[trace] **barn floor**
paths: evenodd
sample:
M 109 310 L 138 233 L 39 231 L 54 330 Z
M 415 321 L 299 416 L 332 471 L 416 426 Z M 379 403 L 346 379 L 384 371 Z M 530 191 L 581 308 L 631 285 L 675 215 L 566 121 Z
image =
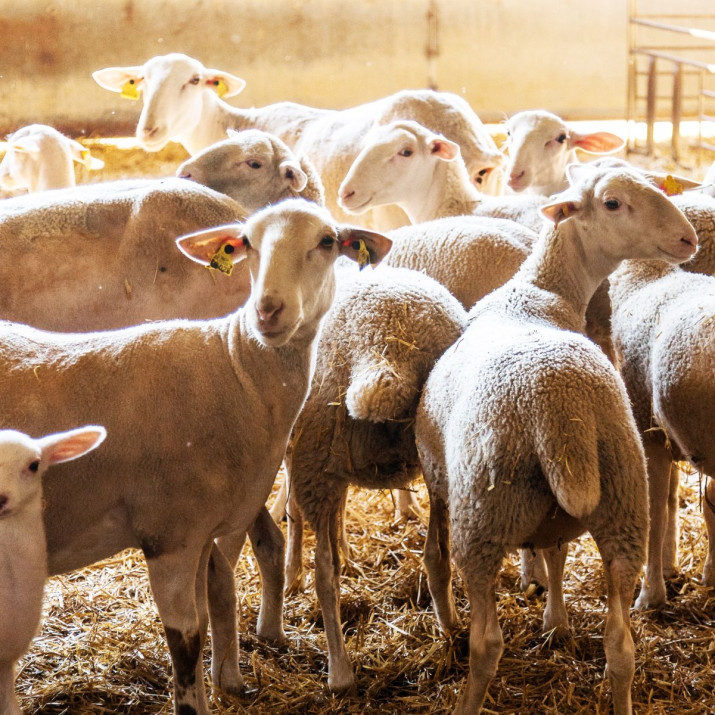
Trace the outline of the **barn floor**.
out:
M 463 627 L 453 639 L 441 635 L 432 611 L 421 559 L 426 529 L 424 522 L 395 521 L 389 492 L 355 492 L 350 499 L 346 526 L 354 554 L 342 577 L 341 607 L 347 644 L 357 672 L 356 692 L 335 696 L 327 688 L 326 644 L 313 584 L 313 540 L 308 536 L 305 555 L 306 591 L 287 596 L 285 610 L 286 644 L 277 646 L 261 641 L 254 634 L 260 594 L 256 564 L 248 548 L 237 568 L 242 670 L 248 688 L 241 699 L 217 692 L 211 694 L 211 707 L 219 713 L 449 713 L 455 705 L 467 669 L 468 609 L 457 577 L 456 586 Z M 43 627 L 18 669 L 17 687 L 23 712 L 55 714 L 172 713 L 170 694 L 170 659 L 148 584 L 142 554 L 130 550 L 93 567 L 48 580 Z M 574 637 L 560 644 L 540 632 L 543 598 L 526 599 L 518 592 L 518 571 L 515 556 L 506 561 L 498 583 L 500 621 L 504 632 L 505 651 L 485 703 L 485 713 L 543 714 L 609 713 L 611 705 L 602 644 L 605 612 L 604 584 L 600 560 L 591 538 L 583 538 L 571 546 L 565 590 Z M 714 712 L 713 669 L 715 662 L 715 591 L 699 585 L 706 548 L 698 475 L 690 475 L 681 491 L 680 574 L 668 583 L 669 603 L 662 611 L 631 614 L 636 648 L 636 672 L 633 690 L 634 710 L 640 714 L 701 715 Z M 146 175 L 169 176 L 186 155 L 176 144 L 151 157 L 115 143 L 87 142 L 97 156 L 108 164 L 102 176 L 78 177 L 82 181 Z M 427 501 L 423 487 L 416 490 L 426 514 Z M 675 170 L 666 157 L 656 162 L 660 168 Z M 209 673 L 208 646 L 205 652 L 205 673 Z

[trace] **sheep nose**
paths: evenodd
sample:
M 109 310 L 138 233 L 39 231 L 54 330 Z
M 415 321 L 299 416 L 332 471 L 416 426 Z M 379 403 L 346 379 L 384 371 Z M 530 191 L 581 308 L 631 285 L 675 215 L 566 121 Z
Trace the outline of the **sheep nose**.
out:
M 178 178 L 189 179 L 191 178 L 191 173 L 189 172 L 185 172 L 183 173 L 177 174 Z
M 344 202 L 345 201 L 349 199 L 355 195 L 355 191 L 343 190 L 340 194 L 340 200 Z
M 145 127 L 142 131 L 142 133 L 145 138 L 151 138 L 157 135 L 160 131 L 160 126 L 155 126 L 153 127 Z
M 694 248 L 697 248 L 698 244 L 697 234 L 694 233 L 681 237 L 680 241 Z
M 476 178 L 476 183 L 481 184 L 489 178 L 489 174 L 493 171 L 495 167 L 485 167 L 478 171 Z
M 275 319 L 280 314 L 284 307 L 284 302 L 277 302 L 270 298 L 265 298 L 258 303 L 256 307 L 256 311 L 258 318 L 261 323 L 266 323 Z
M 525 174 L 525 169 L 520 172 L 514 171 L 510 174 L 509 181 L 509 185 L 516 183 L 523 178 Z
M 6 505 L 8 501 L 8 497 L 5 495 L 0 495 L 0 511 Z

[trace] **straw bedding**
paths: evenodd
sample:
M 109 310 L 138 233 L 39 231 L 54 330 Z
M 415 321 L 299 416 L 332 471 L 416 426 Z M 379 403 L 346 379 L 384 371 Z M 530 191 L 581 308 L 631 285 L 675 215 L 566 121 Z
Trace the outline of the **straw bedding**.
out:
M 390 492 L 352 492 L 348 500 L 347 528 L 354 558 L 345 566 L 341 584 L 341 609 L 348 650 L 356 664 L 357 690 L 338 696 L 328 691 L 326 644 L 313 584 L 313 541 L 309 533 L 304 557 L 308 573 L 306 592 L 288 595 L 285 608 L 287 642 L 276 647 L 254 636 L 261 589 L 255 560 L 247 547 L 236 572 L 241 642 L 241 667 L 248 689 L 241 699 L 217 692 L 210 694 L 212 707 L 217 713 L 451 713 L 467 670 L 468 609 L 458 576 L 455 585 L 463 626 L 453 638 L 441 635 L 432 611 L 421 558 L 426 529 L 424 523 L 396 521 Z M 170 657 L 149 588 L 143 556 L 129 550 L 95 566 L 48 580 L 42 629 L 18 667 L 17 688 L 23 712 L 95 714 L 114 713 L 170 713 Z M 561 715 L 610 712 L 610 695 L 604 672 L 603 638 L 605 601 L 601 562 L 593 542 L 586 537 L 571 545 L 565 588 L 573 638 L 559 644 L 540 632 L 543 598 L 526 599 L 519 591 L 515 556 L 506 561 L 498 582 L 498 609 L 506 646 L 486 701 L 484 713 Z M 631 614 L 636 648 L 636 672 L 633 690 L 634 710 L 641 714 L 699 715 L 715 712 L 714 676 L 715 654 L 715 591 L 699 586 L 706 545 L 698 475 L 690 475 L 681 489 L 680 575 L 668 581 L 669 603 L 662 611 Z M 186 155 L 175 145 L 155 156 L 148 172 L 146 155 L 92 142 L 93 153 L 107 162 L 108 172 L 84 180 L 141 175 L 169 175 Z M 417 486 L 418 497 L 426 514 L 427 501 L 423 487 Z M 208 646 L 205 652 L 205 673 L 209 673 Z

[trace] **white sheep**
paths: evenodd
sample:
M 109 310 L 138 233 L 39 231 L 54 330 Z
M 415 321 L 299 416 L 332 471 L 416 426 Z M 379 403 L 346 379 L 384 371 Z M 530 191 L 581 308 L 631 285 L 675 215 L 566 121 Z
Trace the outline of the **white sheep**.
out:
M 613 336 L 622 375 L 632 402 L 636 423 L 643 440 L 648 463 L 648 482 L 650 498 L 650 524 L 647 568 L 642 588 L 636 603 L 640 609 L 661 606 L 666 600 L 665 576 L 675 572 L 679 472 L 673 461 L 687 460 L 704 475 L 715 475 L 715 446 L 713 442 L 713 415 L 715 407 L 715 279 L 710 275 L 696 275 L 658 261 L 627 261 L 613 274 L 611 282 Z M 715 586 L 715 485 L 708 479 L 703 507 L 709 543 L 703 578 L 704 585 Z
M 97 447 L 104 440 L 106 433 L 103 427 L 91 426 L 34 439 L 23 433 L 8 429 L 0 430 L 0 712 L 4 715 L 21 715 L 14 690 L 15 663 L 26 651 L 39 626 L 47 567 L 46 542 L 44 533 L 41 479 L 49 466 L 77 458 Z
M 363 142 L 363 147 L 347 173 L 338 191 L 338 202 L 346 212 L 358 214 L 376 206 L 397 204 L 404 210 L 413 224 L 449 216 L 474 215 L 512 219 L 538 232 L 544 223 L 538 208 L 546 201 L 540 197 L 516 196 L 484 196 L 472 184 L 458 145 L 441 134 L 410 120 L 399 120 L 372 129 Z
M 270 203 L 275 203 L 285 198 L 300 197 L 324 205 L 324 191 L 320 179 L 310 161 L 305 156 L 299 160 L 284 142 L 274 135 L 258 130 L 248 130 L 240 131 L 228 130 L 229 138 L 218 142 L 199 152 L 179 166 L 176 175 L 181 178 L 189 179 L 233 198 L 250 214 Z
M 696 249 L 695 232 L 679 210 L 636 173 L 625 170 L 589 170 L 577 166 L 572 169 L 576 184 L 541 209 L 555 226 L 543 232 L 536 247 L 513 279 L 480 301 L 469 313 L 469 324 L 461 339 L 443 355 L 428 378 L 417 413 L 416 436 L 430 498 L 430 521 L 424 553 L 429 585 L 439 622 L 446 631 L 457 624 L 451 589 L 450 540 L 454 559 L 462 573 L 471 606 L 470 670 L 456 713 L 478 713 L 504 648 L 495 603 L 495 578 L 506 551 L 527 545 L 547 549 L 549 564 L 559 574 L 565 552 L 560 546 L 588 529 L 603 557 L 608 593 L 608 610 L 604 643 L 616 714 L 631 713 L 630 688 L 635 668 L 628 609 L 645 556 L 648 506 L 644 455 L 622 381 L 604 354 L 582 335 L 586 304 L 598 285 L 626 257 L 663 257 L 675 263 L 689 258 Z M 544 620 L 545 629 L 568 627 L 567 613 L 551 609 L 559 603 L 553 596 L 561 584 L 551 582 Z
M 567 188 L 566 166 L 577 161 L 577 149 L 596 155 L 609 154 L 623 148 L 624 140 L 611 132 L 601 131 L 583 134 L 577 132 L 558 116 L 543 110 L 529 110 L 517 113 L 506 121 L 508 160 L 505 170 L 508 186 L 513 190 L 549 196 Z
M 220 99 L 238 94 L 245 85 L 243 80 L 229 73 L 207 68 L 197 60 L 182 54 L 174 53 L 152 58 L 140 66 L 106 68 L 93 73 L 94 80 L 103 88 L 144 101 L 136 132 L 137 139 L 147 150 L 156 151 L 172 140 L 179 141 L 191 155 L 226 137 L 226 130 L 256 128 L 276 134 L 299 154 L 308 156 L 321 176 L 325 189 L 327 207 L 335 217 L 345 218 L 336 200 L 338 187 L 360 149 L 363 136 L 373 126 L 399 117 L 418 120 L 459 143 L 472 180 L 483 190 L 493 193 L 502 192 L 501 167 L 503 156 L 477 116 L 465 100 L 451 93 L 426 90 L 405 90 L 378 100 L 343 110 L 319 109 L 290 102 L 282 102 L 258 108 L 244 109 L 231 106 Z
M 101 160 L 91 156 L 90 151 L 77 142 L 68 138 L 50 126 L 34 124 L 19 129 L 8 137 L 6 152 L 0 164 L 0 187 L 9 191 L 24 189 L 34 192 L 75 186 L 74 162 L 80 163 L 90 170 L 99 170 L 105 165 Z
M 334 294 L 333 262 L 341 254 L 357 259 L 363 245 L 375 264 L 390 246 L 388 238 L 338 225 L 324 209 L 309 201 L 290 199 L 254 214 L 244 223 L 202 231 L 179 240 L 181 250 L 203 264 L 246 260 L 253 288 L 249 302 L 228 317 L 207 321 L 172 321 L 84 335 L 48 333 L 8 322 L 1 326 L 0 353 L 2 401 L 0 424 L 13 424 L 32 432 L 58 428 L 85 415 L 105 425 L 110 436 L 100 451 L 73 466 L 59 467 L 44 485 L 49 574 L 65 572 L 98 561 L 128 546 L 142 548 L 147 559 L 150 581 L 172 656 L 176 712 L 209 713 L 200 660 L 210 606 L 214 649 L 230 643 L 229 653 L 213 661 L 213 684 L 233 692 L 241 690 L 236 631 L 236 606 L 233 578 L 220 551 L 211 545 L 222 533 L 254 531 L 253 543 L 264 583 L 258 631 L 265 637 L 282 638 L 282 536 L 264 506 L 282 459 L 293 423 L 306 397 L 314 367 L 316 334 Z

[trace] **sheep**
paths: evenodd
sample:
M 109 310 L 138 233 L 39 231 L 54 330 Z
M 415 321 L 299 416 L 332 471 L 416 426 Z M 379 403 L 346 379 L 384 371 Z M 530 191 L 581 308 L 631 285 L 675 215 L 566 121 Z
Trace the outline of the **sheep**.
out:
M 611 132 L 601 131 L 584 134 L 578 133 L 568 126 L 566 122 L 555 114 L 542 110 L 529 110 L 517 113 L 506 121 L 507 145 L 509 158 L 505 171 L 508 186 L 514 191 L 549 196 L 567 188 L 566 165 L 577 161 L 577 149 L 593 154 L 601 155 L 618 151 L 624 147 L 624 140 Z
M 604 644 L 616 714 L 631 713 L 630 689 L 635 667 L 628 610 L 645 556 L 648 508 L 645 459 L 624 386 L 611 362 L 581 333 L 589 296 L 622 259 L 636 257 L 684 261 L 696 251 L 696 234 L 680 211 L 635 172 L 573 166 L 573 186 L 541 209 L 555 227 L 542 233 L 539 243 L 514 278 L 479 302 L 469 313 L 469 324 L 462 336 L 439 360 L 427 380 L 417 412 L 415 433 L 430 500 L 430 518 L 424 554 L 429 586 L 438 620 L 446 631 L 457 622 L 451 591 L 450 547 L 463 576 L 471 607 L 470 672 L 455 713 L 478 713 L 502 653 L 503 641 L 497 619 L 494 581 L 506 550 L 527 546 L 546 548 L 550 569 L 560 573 L 565 550 L 558 547 L 587 529 L 595 539 L 603 559 L 608 590 L 608 611 Z M 555 610 L 560 582 L 552 583 L 544 616 L 544 629 L 567 628 L 567 613 Z
M 324 205 L 325 201 L 322 183 L 310 161 L 305 156 L 298 160 L 285 143 L 274 135 L 258 130 L 245 130 L 238 132 L 228 129 L 229 138 L 218 142 L 199 152 L 181 164 L 176 173 L 178 177 L 192 180 L 236 200 L 249 214 L 270 203 L 297 196 Z
M 90 170 L 99 170 L 105 165 L 102 161 L 91 156 L 90 151 L 77 142 L 68 138 L 50 126 L 34 124 L 19 129 L 9 136 L 7 150 L 0 164 L 0 187 L 7 191 L 26 189 L 30 192 L 41 191 L 75 186 L 75 176 L 73 162 L 78 162 Z
M 476 215 L 512 219 L 538 232 L 544 223 L 538 209 L 546 200 L 539 197 L 496 196 L 484 198 L 471 183 L 458 145 L 444 136 L 411 120 L 400 120 L 373 128 L 363 143 L 363 147 L 347 173 L 338 191 L 338 202 L 343 209 L 352 214 L 359 214 L 373 207 L 388 204 L 397 204 L 403 209 L 413 224 L 447 216 Z
M 661 606 L 667 601 L 664 575 L 674 574 L 677 538 L 678 472 L 672 461 L 688 460 L 699 471 L 707 475 L 715 475 L 715 451 L 712 444 L 712 417 L 715 404 L 715 385 L 712 378 L 715 365 L 715 277 L 685 272 L 682 268 L 655 261 L 627 261 L 612 275 L 613 335 L 622 375 L 632 403 L 637 426 L 643 440 L 648 463 L 648 482 L 650 498 L 650 522 L 648 560 L 644 581 L 635 606 L 640 609 Z M 715 586 L 715 490 L 712 480 L 707 481 L 703 511 L 708 532 L 709 546 L 702 580 L 705 585 Z
M 41 478 L 49 466 L 77 458 L 100 445 L 106 435 L 104 428 L 99 426 L 90 426 L 34 439 L 23 433 L 8 429 L 0 430 L 0 711 L 5 715 L 21 715 L 14 691 L 15 663 L 26 651 L 39 626 L 47 567 L 46 548 L 42 515 Z
M 356 280 L 344 280 L 339 286 L 337 297 L 325 320 L 318 347 L 318 360 L 309 397 L 297 420 L 286 452 L 286 469 L 290 483 L 286 585 L 290 586 L 300 575 L 303 516 L 316 533 L 315 581 L 328 643 L 328 682 L 331 690 L 343 690 L 353 686 L 354 678 L 341 630 L 339 607 L 339 571 L 338 536 L 349 485 L 375 489 L 404 488 L 416 477 L 419 469 L 413 430 L 414 413 L 422 386 L 437 357 L 458 338 L 466 322 L 466 313 L 453 296 L 437 282 L 412 270 L 382 266 L 377 270 Z
M 325 188 L 326 204 L 333 215 L 342 220 L 347 219 L 337 202 L 338 187 L 359 150 L 365 133 L 374 125 L 390 121 L 398 116 L 418 120 L 459 143 L 472 180 L 485 191 L 498 194 L 502 189 L 501 170 L 503 156 L 477 116 L 465 100 L 451 93 L 428 90 L 404 90 L 384 98 L 343 110 L 320 109 L 289 102 L 282 102 L 259 108 L 246 109 L 233 107 L 220 99 L 238 94 L 246 84 L 243 80 L 229 73 L 207 68 L 198 60 L 178 53 L 152 58 L 140 66 L 106 68 L 93 72 L 93 78 L 101 87 L 135 99 L 142 97 L 143 105 L 136 132 L 137 139 L 146 150 L 157 151 L 172 139 L 180 142 L 191 155 L 217 141 L 225 139 L 227 129 L 257 128 L 276 134 L 299 154 L 309 156 L 321 177 Z
M 44 486 L 49 574 L 62 573 L 97 561 L 130 546 L 144 550 L 153 594 L 164 626 L 173 664 L 176 713 L 209 713 L 200 662 L 209 609 L 217 627 L 212 628 L 214 648 L 230 643 L 229 653 L 212 664 L 213 684 L 235 693 L 242 689 L 237 650 L 233 577 L 213 539 L 227 533 L 251 530 L 263 581 L 259 635 L 282 638 L 282 538 L 264 506 L 284 454 L 292 426 L 307 394 L 315 363 L 316 333 L 334 295 L 333 263 L 340 253 L 357 260 L 364 248 L 376 264 L 389 248 L 389 238 L 337 224 L 323 207 L 298 199 L 289 199 L 252 215 L 246 222 L 197 232 L 177 241 L 183 253 L 206 266 L 222 257 L 234 263 L 246 259 L 252 285 L 250 301 L 229 316 L 208 321 L 168 321 L 91 334 L 46 333 L 24 325 L 5 323 L 0 328 L 1 391 L 0 425 L 14 424 L 29 432 L 57 429 L 86 415 L 106 426 L 109 436 L 101 450 L 70 467 L 59 466 Z

